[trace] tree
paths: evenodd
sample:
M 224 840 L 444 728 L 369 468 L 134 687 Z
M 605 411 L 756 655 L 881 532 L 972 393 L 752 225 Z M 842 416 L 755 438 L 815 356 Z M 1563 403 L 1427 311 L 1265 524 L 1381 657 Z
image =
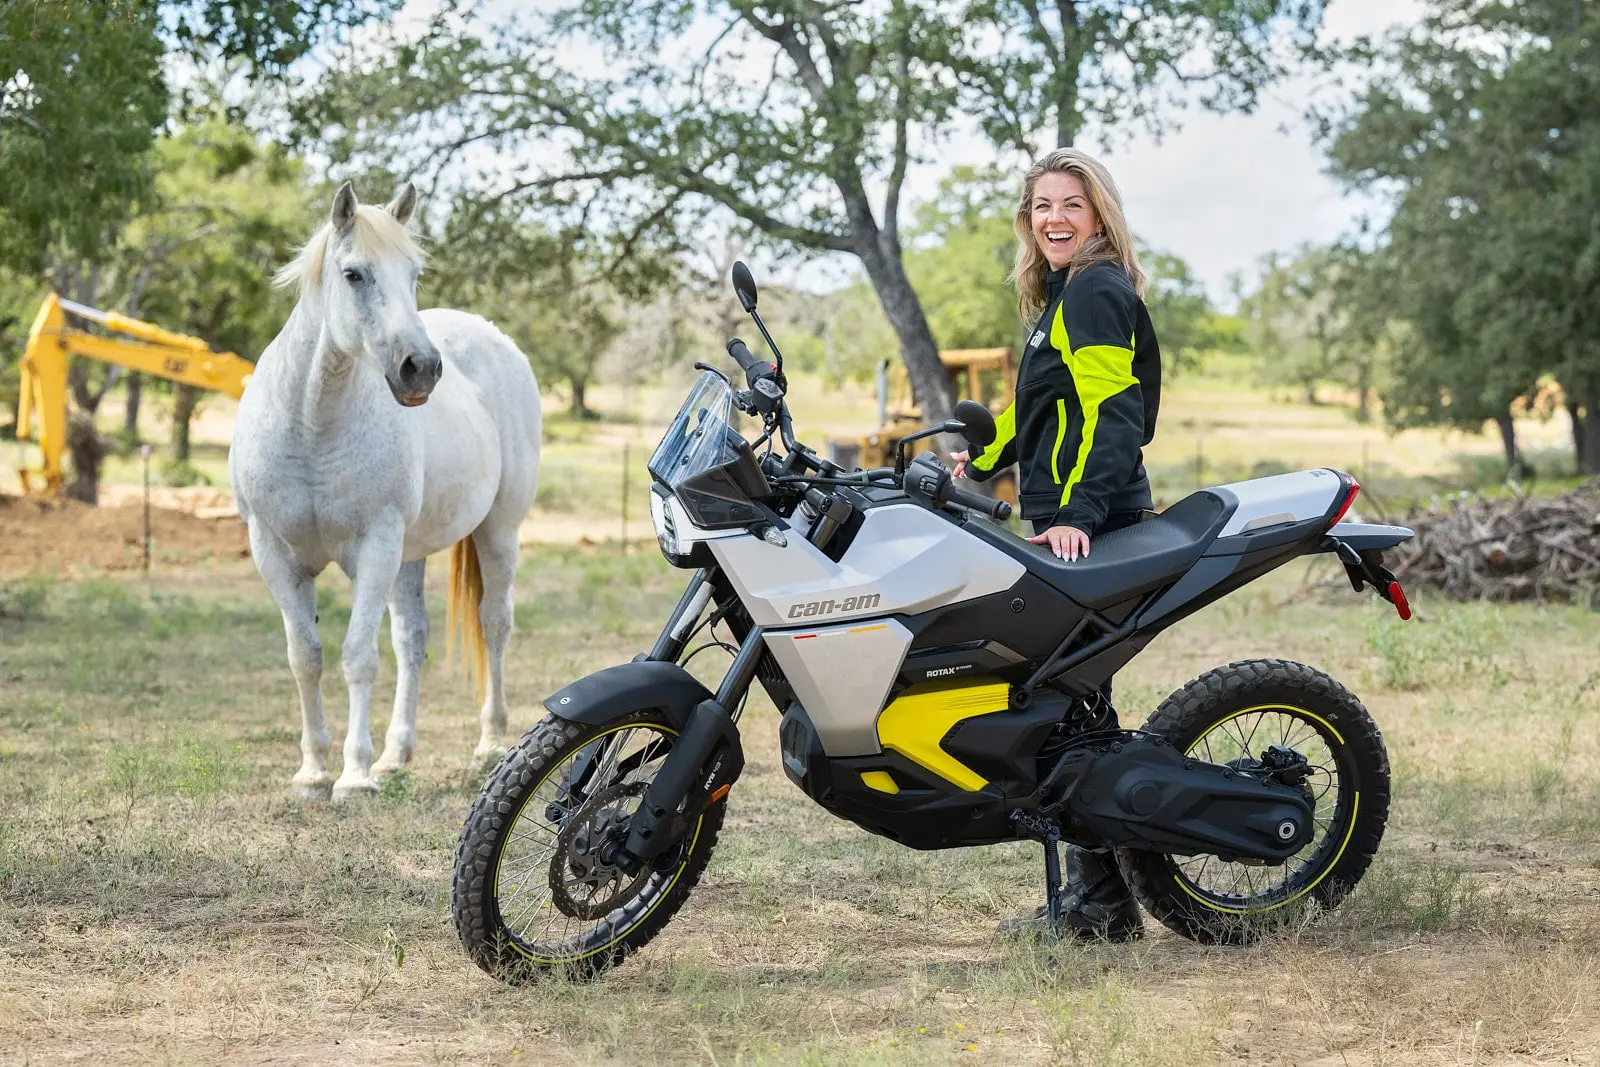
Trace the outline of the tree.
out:
M 1337 246 L 1304 246 L 1289 256 L 1270 254 L 1262 262 L 1262 274 L 1256 290 L 1240 301 L 1246 343 L 1256 356 L 1266 381 L 1301 388 L 1306 404 L 1318 404 L 1317 387 L 1327 383 L 1342 385 L 1357 393 L 1356 417 L 1360 422 L 1369 420 L 1371 401 L 1387 347 L 1388 319 L 1377 306 L 1360 307 L 1368 288 L 1359 250 Z
M 168 96 L 159 65 L 163 53 L 155 8 L 145 4 L 90 4 L 21 0 L 0 7 L 0 170 L 6 189 L 0 200 L 0 265 L 28 274 L 41 270 L 53 248 L 87 259 L 99 255 L 138 200 L 149 193 L 153 177 L 147 153 L 167 112 Z
M 447 14 L 421 40 L 386 40 L 364 56 L 347 58 L 298 113 L 303 128 L 323 132 L 334 159 L 383 158 L 396 172 L 414 170 L 434 181 L 470 184 L 495 202 L 516 201 L 582 221 L 587 232 L 608 232 L 620 247 L 695 231 L 712 211 L 729 211 L 773 243 L 812 253 L 843 253 L 857 257 L 897 338 L 917 402 L 935 419 L 947 416 L 953 398 L 922 303 L 906 273 L 901 232 L 901 195 L 908 168 L 954 126 L 974 120 L 1002 147 L 1032 149 L 1034 131 L 1050 117 L 1075 134 L 1085 114 L 1154 116 L 1149 100 L 1163 88 L 1198 81 L 1213 88 L 1208 105 L 1249 107 L 1260 84 L 1278 70 L 1270 45 L 1276 28 L 1286 24 L 1303 40 L 1320 19 L 1321 0 L 1151 0 L 1134 6 L 1059 0 L 1059 41 L 1039 13 L 1017 25 L 1029 6 L 955 0 L 891 0 L 874 6 L 790 0 L 728 0 L 703 7 L 662 0 L 577 0 L 542 23 L 478 30 Z M 1197 39 L 1212 47 L 1213 65 L 1190 70 L 1183 64 Z M 1101 46 L 1118 48 L 1130 62 L 1099 60 Z
M 1511 464 L 1516 462 L 1514 439 L 1508 434 L 1511 402 L 1534 391 L 1542 374 L 1555 377 L 1566 395 L 1579 471 L 1600 474 L 1600 233 L 1600 132 L 1593 121 L 1593 100 L 1600 96 L 1600 11 L 1595 5 L 1535 0 L 1514 4 L 1484 0 L 1436 0 L 1417 34 L 1396 34 L 1373 47 L 1381 70 L 1348 111 L 1328 124 L 1335 172 L 1352 186 L 1388 193 L 1392 211 L 1374 259 L 1386 282 L 1389 314 L 1407 324 L 1410 337 L 1396 378 L 1413 418 L 1441 421 L 1499 420 Z
M 431 243 L 433 251 L 422 281 L 422 297 L 427 305 L 464 307 L 491 320 L 518 344 L 542 380 L 557 379 L 568 386 L 571 415 L 577 420 L 597 417 L 588 405 L 587 389 L 594 380 L 599 361 L 620 325 L 612 309 L 627 307 L 575 242 L 515 210 L 503 211 L 470 202 L 457 204 L 448 214 L 444 227 Z
M 118 229 L 153 191 L 154 171 L 149 154 L 172 103 L 162 66 L 168 55 L 238 67 L 256 82 L 285 80 L 292 64 L 317 45 L 364 21 L 395 10 L 396 0 L 46 0 L 11 0 L 0 7 L 0 174 L 5 175 L 5 195 L 0 198 L 0 264 L 26 273 L 47 270 L 60 275 L 62 261 L 94 262 L 115 243 Z
M 158 143 L 156 199 L 151 209 L 131 222 L 122 238 L 131 278 L 129 299 L 139 305 L 141 313 L 168 328 L 199 336 L 212 346 L 254 360 L 278 332 L 292 307 L 293 298 L 272 288 L 272 272 L 289 258 L 311 219 L 301 163 L 276 144 L 260 140 L 241 126 L 216 115 Z M 189 426 L 200 392 L 195 387 L 177 385 L 170 443 L 171 460 L 184 464 L 190 459 Z

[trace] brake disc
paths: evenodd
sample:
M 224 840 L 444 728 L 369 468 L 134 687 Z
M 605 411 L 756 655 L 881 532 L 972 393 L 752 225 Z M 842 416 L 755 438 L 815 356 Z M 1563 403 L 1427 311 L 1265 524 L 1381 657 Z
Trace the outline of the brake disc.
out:
M 652 872 L 648 864 L 631 876 L 616 865 L 602 862 L 599 848 L 608 838 L 625 836 L 633 809 L 627 806 L 627 800 L 643 796 L 646 784 L 636 782 L 614 785 L 591 796 L 570 817 L 558 836 L 556 849 L 550 863 L 549 882 L 555 907 L 569 917 L 590 921 L 602 918 L 623 904 L 641 888 Z

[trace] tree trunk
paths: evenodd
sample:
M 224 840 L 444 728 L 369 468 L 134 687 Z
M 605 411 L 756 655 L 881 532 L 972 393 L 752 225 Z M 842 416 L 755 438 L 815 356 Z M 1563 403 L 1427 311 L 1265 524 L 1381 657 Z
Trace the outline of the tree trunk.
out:
M 179 384 L 176 388 L 170 444 L 170 453 L 173 460 L 184 462 L 190 461 L 190 425 L 192 416 L 198 400 L 199 390 L 194 386 Z
M 1563 387 L 1566 394 L 1565 406 L 1570 420 L 1574 451 L 1575 467 L 1579 473 L 1583 473 L 1584 459 L 1586 452 L 1586 428 L 1584 416 L 1572 390 Z
M 939 356 L 938 348 L 917 295 L 905 273 L 896 242 L 884 240 L 863 198 L 855 203 L 847 196 L 847 206 L 856 234 L 857 253 L 883 309 L 899 340 L 915 403 L 921 408 L 924 423 L 931 424 L 949 419 L 955 403 L 954 390 Z
M 1494 418 L 1500 433 L 1504 456 L 1508 470 L 1507 477 L 1519 479 L 1525 477 L 1530 471 L 1524 462 L 1519 449 L 1513 419 L 1508 410 Z
M 587 381 L 586 377 L 570 376 L 568 378 L 571 395 L 570 413 L 573 418 L 579 420 L 587 420 L 593 418 L 593 412 L 586 406 L 586 393 Z
M 126 375 L 126 405 L 124 419 L 124 435 L 130 440 L 138 440 L 138 420 L 142 396 L 142 375 L 137 372 Z
M 1077 111 L 1078 87 L 1084 48 L 1078 38 L 1078 17 L 1076 0 L 1057 0 L 1058 14 L 1061 20 L 1062 38 L 1057 74 L 1059 89 L 1056 104 L 1057 129 L 1056 148 L 1072 147 L 1081 125 L 1081 119 Z
M 1579 452 L 1579 472 L 1586 476 L 1600 475 L 1600 385 L 1587 390 L 1583 428 L 1582 451 Z
M 1314 406 L 1318 404 L 1315 380 L 1307 380 L 1303 382 L 1304 392 L 1304 402 L 1308 405 Z
M 74 480 L 65 490 L 67 496 L 90 505 L 97 505 L 98 483 L 104 459 L 110 449 L 96 428 L 92 417 L 79 411 L 69 413 L 66 440 L 66 445 L 74 470 Z

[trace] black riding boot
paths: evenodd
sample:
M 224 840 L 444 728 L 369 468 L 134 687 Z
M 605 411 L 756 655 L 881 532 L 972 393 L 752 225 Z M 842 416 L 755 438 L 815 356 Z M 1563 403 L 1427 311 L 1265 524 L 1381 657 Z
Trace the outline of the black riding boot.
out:
M 1029 914 L 1009 918 L 1000 923 L 1000 933 L 1009 936 L 1074 936 L 1084 940 L 1121 942 L 1140 939 L 1144 930 L 1140 910 L 1110 851 L 1096 852 L 1068 845 L 1068 877 L 1061 887 L 1060 924 L 1052 927 L 1048 902 Z
M 1063 933 L 1070 931 L 1082 937 L 1112 941 L 1136 940 L 1143 935 L 1143 923 L 1138 905 L 1124 879 L 1111 851 L 1097 852 L 1070 845 L 1067 851 L 1067 879 L 1063 886 L 1062 920 Z

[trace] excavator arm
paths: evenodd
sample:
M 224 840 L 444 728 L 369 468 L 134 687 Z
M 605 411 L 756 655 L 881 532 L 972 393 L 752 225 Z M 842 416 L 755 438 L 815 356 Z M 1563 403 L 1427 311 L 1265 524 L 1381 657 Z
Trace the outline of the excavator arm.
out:
M 41 467 L 19 469 L 24 491 L 53 497 L 62 486 L 62 458 L 66 440 L 68 365 L 74 355 L 116 364 L 149 375 L 239 398 L 254 370 L 253 364 L 232 353 L 212 351 L 204 341 L 112 312 L 105 312 L 50 295 L 41 307 L 28 336 L 21 366 L 21 390 L 16 433 L 19 442 L 32 439 L 33 412 L 38 412 Z M 67 326 L 67 313 L 101 324 L 132 339 L 100 336 Z

